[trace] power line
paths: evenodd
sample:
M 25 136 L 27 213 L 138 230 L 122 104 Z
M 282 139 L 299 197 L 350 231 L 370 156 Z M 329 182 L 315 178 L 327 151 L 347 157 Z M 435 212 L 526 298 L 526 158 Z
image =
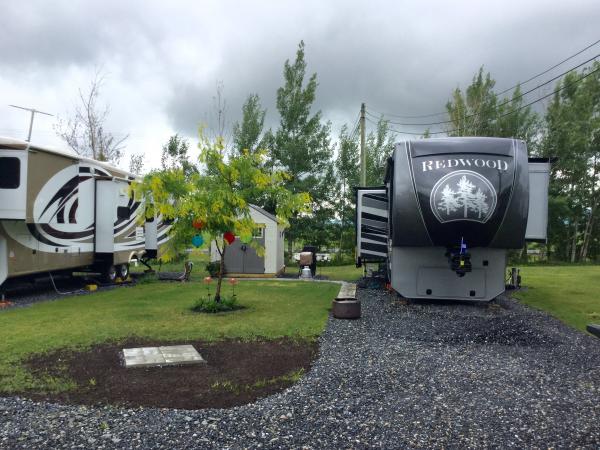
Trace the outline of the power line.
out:
M 504 100 L 493 108 L 497 110 L 499 108 L 522 98 L 528 94 L 562 77 L 568 73 L 592 61 L 596 60 L 596 58 L 600 57 L 600 53 L 585 61 L 550 79 L 545 82 L 534 87 L 529 90 L 522 93 L 516 97 Z M 407 126 L 427 126 L 448 124 L 454 122 L 451 120 L 427 123 L 402 123 L 388 120 L 388 122 L 396 125 Z M 465 119 L 477 116 L 480 114 L 475 113 L 465 116 Z M 374 117 L 376 115 L 366 112 Z
M 497 118 L 502 118 L 518 112 L 538 102 L 543 100 L 579 83 L 584 79 L 599 71 L 600 71 L 600 67 L 599 67 L 581 76 L 576 80 L 570 83 L 564 85 L 550 93 L 545 95 L 518 108 L 512 111 L 510 111 L 499 116 Z M 423 133 L 401 131 L 390 127 L 391 128 L 387 128 L 392 132 L 399 134 L 415 135 L 419 136 L 425 134 Z M 461 128 L 456 128 L 451 130 L 435 132 L 429 132 L 430 135 L 455 133 L 453 132 L 461 131 Z M 371 123 L 375 124 L 377 123 L 367 118 Z M 472 126 L 468 127 L 465 127 L 465 129 L 472 128 Z
M 538 74 L 524 81 L 502 91 L 496 95 L 501 95 L 515 88 L 521 84 L 525 84 L 549 72 L 555 68 L 559 66 L 589 49 L 594 46 L 600 43 L 600 40 L 598 40 L 583 49 L 563 60 L 553 66 Z
M 356 119 L 352 128 L 352 130 L 349 140 L 353 140 L 356 136 L 359 130 L 360 112 L 357 115 Z
M 600 39 L 564 59 L 558 63 L 547 69 L 531 77 L 523 82 L 518 83 L 496 94 L 497 95 L 501 95 L 511 90 L 516 88 L 517 86 L 525 84 L 547 73 L 557 67 L 561 65 L 600 43 Z M 447 114 L 446 111 L 428 114 L 411 116 L 394 114 L 380 112 L 372 110 L 377 113 L 385 116 L 394 117 L 402 119 L 411 119 L 433 117 Z

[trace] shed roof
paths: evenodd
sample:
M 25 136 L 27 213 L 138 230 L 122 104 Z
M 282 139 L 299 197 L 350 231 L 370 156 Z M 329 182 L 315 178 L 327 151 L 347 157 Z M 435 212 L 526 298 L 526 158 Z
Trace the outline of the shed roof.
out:
M 268 212 L 262 208 L 253 204 L 250 204 L 249 206 L 256 211 L 260 213 L 269 219 L 275 222 L 276 223 L 278 223 L 278 221 L 277 217 L 272 214 Z

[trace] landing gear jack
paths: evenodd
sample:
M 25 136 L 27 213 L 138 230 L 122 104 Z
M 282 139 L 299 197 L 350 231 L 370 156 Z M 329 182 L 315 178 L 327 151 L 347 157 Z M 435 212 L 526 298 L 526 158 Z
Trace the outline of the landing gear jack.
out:
M 147 259 L 140 259 L 139 261 L 145 266 L 148 268 L 143 272 L 148 273 L 155 273 L 155 271 L 148 263 L 149 260 Z

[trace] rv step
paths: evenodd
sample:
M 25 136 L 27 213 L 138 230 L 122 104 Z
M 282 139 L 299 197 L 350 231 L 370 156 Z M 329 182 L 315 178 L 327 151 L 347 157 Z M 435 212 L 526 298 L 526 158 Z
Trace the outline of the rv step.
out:
M 338 294 L 336 298 L 336 300 L 355 300 L 356 298 L 356 284 L 352 283 L 343 283 Z
M 596 324 L 590 324 L 588 325 L 587 326 L 587 331 L 592 334 L 600 338 L 600 325 Z

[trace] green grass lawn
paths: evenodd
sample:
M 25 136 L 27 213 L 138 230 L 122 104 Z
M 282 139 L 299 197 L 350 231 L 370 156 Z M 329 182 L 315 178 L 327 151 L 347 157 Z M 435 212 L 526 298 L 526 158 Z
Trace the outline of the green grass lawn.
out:
M 358 280 L 363 274 L 363 268 L 356 268 L 354 264 L 350 265 L 338 266 L 318 266 L 317 270 L 317 274 L 326 276 L 332 280 L 347 281 L 352 282 Z
M 338 285 L 328 283 L 308 284 L 303 282 L 243 281 L 236 286 L 236 293 L 244 309 L 229 313 L 212 315 L 192 313 L 189 308 L 199 296 L 206 293 L 206 286 L 200 282 L 182 283 L 155 282 L 120 288 L 85 296 L 69 297 L 52 302 L 39 303 L 27 308 L 11 309 L 0 314 L 0 392 L 6 393 L 31 389 L 39 391 L 52 391 L 68 389 L 71 385 L 68 380 L 57 380 L 49 377 L 33 378 L 19 363 L 32 354 L 45 352 L 64 347 L 84 348 L 93 344 L 136 337 L 169 341 L 181 341 L 197 339 L 212 340 L 227 338 L 253 339 L 259 337 L 270 338 L 289 337 L 312 340 L 321 333 L 325 326 L 331 301 L 337 293 Z M 225 283 L 224 294 L 230 294 L 231 286 Z M 215 285 L 211 286 L 213 294 Z
M 600 323 L 600 266 L 524 266 L 521 271 L 523 285 L 527 286 L 527 290 L 516 293 L 515 297 L 521 300 L 527 305 L 547 311 L 562 321 L 580 330 L 585 330 L 586 325 L 590 323 Z

